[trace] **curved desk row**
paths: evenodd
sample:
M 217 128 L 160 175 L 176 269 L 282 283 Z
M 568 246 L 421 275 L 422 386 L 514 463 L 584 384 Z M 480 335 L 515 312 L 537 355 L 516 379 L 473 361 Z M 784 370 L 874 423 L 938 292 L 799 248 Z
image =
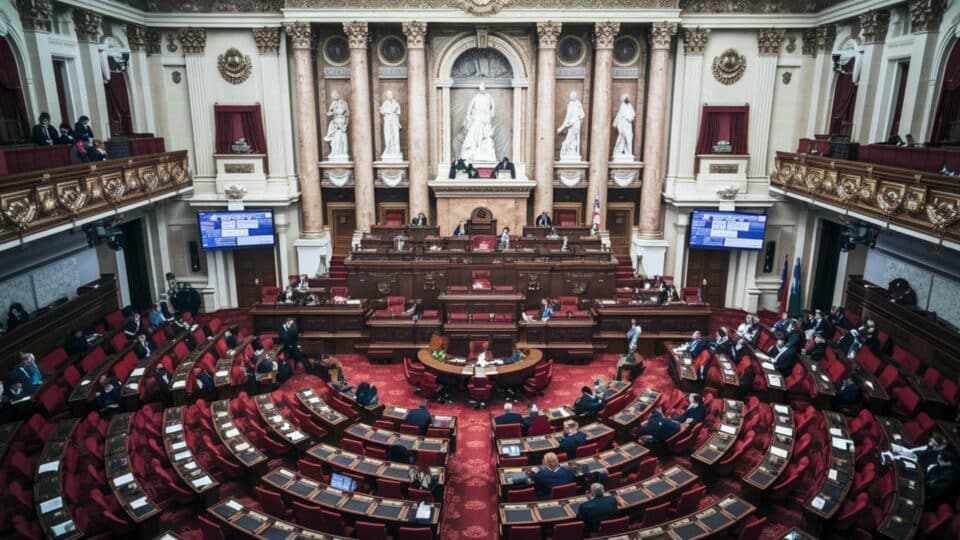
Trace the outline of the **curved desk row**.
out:
M 742 492 L 744 496 L 755 503 L 759 503 L 763 493 L 773 485 L 787 468 L 793 457 L 793 449 L 797 436 L 793 411 L 789 406 L 780 404 L 773 404 L 774 419 L 772 440 L 760 462 L 743 478 Z
M 208 503 L 219 499 L 219 483 L 212 474 L 208 473 L 198 461 L 188 445 L 185 430 L 190 428 L 183 424 L 183 407 L 174 407 L 165 409 L 163 419 L 163 443 L 167 457 L 176 473 L 193 492 L 204 497 Z
M 305 528 L 276 517 L 264 514 L 261 510 L 255 509 L 232 497 L 223 500 L 207 509 L 209 515 L 213 516 L 216 520 L 241 535 L 262 540 L 275 540 L 279 538 L 325 540 L 351 540 L 351 539 Z
M 496 439 L 497 454 L 503 458 L 510 454 L 508 447 L 519 447 L 519 455 L 526 456 L 530 459 L 545 453 L 558 450 L 560 441 L 564 438 L 563 432 L 555 432 L 550 434 L 509 439 Z M 581 426 L 579 430 L 586 434 L 587 439 L 584 444 L 590 444 L 607 438 L 612 439 L 615 434 L 615 430 L 603 423 L 593 423 L 585 426 Z
M 149 496 L 134 475 L 130 461 L 128 445 L 129 431 L 134 413 L 124 413 L 113 416 L 108 429 L 105 450 L 106 476 L 112 490 L 117 499 L 133 523 L 142 523 L 160 513 L 160 507 Z
M 645 388 L 631 404 L 625 407 L 615 414 L 603 420 L 604 422 L 616 429 L 618 439 L 621 443 L 630 439 L 630 431 L 644 420 L 658 402 L 661 396 L 660 392 L 650 388 Z
M 67 419 L 61 421 L 56 425 L 45 443 L 38 462 L 38 468 L 35 476 L 33 497 L 39 522 L 46 536 L 55 540 L 65 540 L 85 537 L 84 531 L 79 531 L 65 499 L 62 481 L 64 460 L 79 419 Z
M 502 365 L 488 365 L 482 369 L 484 375 L 497 383 L 508 384 L 520 384 L 531 375 L 542 358 L 543 352 L 537 348 L 524 351 L 525 358 L 515 363 Z M 418 359 L 425 367 L 429 371 L 436 375 L 460 380 L 478 376 L 475 362 L 468 361 L 463 364 L 450 363 L 449 359 L 444 361 L 435 360 L 428 349 L 420 349 L 418 353 Z
M 358 423 L 348 427 L 344 433 L 349 436 L 360 440 L 366 444 L 384 448 L 396 445 L 402 446 L 411 452 L 427 451 L 441 453 L 442 461 L 446 461 L 450 446 L 449 440 L 444 438 L 434 438 L 405 434 L 390 430 L 376 428 L 366 424 Z
M 804 529 L 818 534 L 825 522 L 833 517 L 839 510 L 851 487 L 854 478 L 855 454 L 855 445 L 842 414 L 830 411 L 823 411 L 830 438 L 828 475 L 817 490 L 804 505 Z
M 650 450 L 634 441 L 603 452 L 596 455 L 568 461 L 560 464 L 570 469 L 578 479 L 585 475 L 583 468 L 586 467 L 591 474 L 602 468 L 610 472 L 634 468 L 642 458 L 649 454 Z M 498 476 L 501 495 L 510 489 L 530 486 L 529 476 L 539 471 L 540 465 L 528 465 L 520 467 L 498 467 Z
M 912 539 L 918 531 L 923 512 L 925 497 L 924 471 L 915 464 L 906 460 L 894 460 L 893 472 L 896 496 L 889 510 L 885 509 L 885 517 L 878 529 L 881 535 L 894 539 Z M 884 417 L 875 417 L 888 444 L 895 444 L 908 447 L 912 446 L 901 422 L 896 419 Z
M 246 468 L 251 469 L 254 474 L 262 474 L 265 470 L 267 458 L 258 448 L 251 443 L 235 423 L 230 407 L 230 400 L 224 399 L 211 403 L 211 416 L 215 431 L 221 442 L 239 463 Z
M 307 449 L 308 455 L 333 468 L 339 469 L 369 477 L 399 482 L 406 485 L 414 481 L 414 477 L 418 471 L 419 467 L 407 464 L 377 459 L 347 451 L 328 444 L 322 443 Z M 446 481 L 445 467 L 439 466 L 429 467 L 430 472 L 436 481 L 438 485 L 444 485 Z
M 734 400 L 726 399 L 720 421 L 716 431 L 691 455 L 691 464 L 702 473 L 707 472 L 711 466 L 721 459 L 734 444 L 738 438 L 743 424 L 743 402 Z
M 731 494 L 709 506 L 701 509 L 693 513 L 654 527 L 650 527 L 613 536 L 597 537 L 596 540 L 689 540 L 722 537 L 729 531 L 741 523 L 756 511 L 755 507 L 743 499 Z

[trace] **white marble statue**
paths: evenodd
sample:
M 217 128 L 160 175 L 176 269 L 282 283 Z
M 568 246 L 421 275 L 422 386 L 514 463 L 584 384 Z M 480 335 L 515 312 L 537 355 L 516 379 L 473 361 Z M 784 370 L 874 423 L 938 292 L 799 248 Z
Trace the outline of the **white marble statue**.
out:
M 562 144 L 560 152 L 560 161 L 581 161 L 580 146 L 580 133 L 582 121 L 585 117 L 585 112 L 576 92 L 571 92 L 570 94 L 565 117 L 562 124 L 558 129 L 558 135 L 566 132 L 566 136 Z
M 477 93 L 472 99 L 469 104 L 462 128 L 465 134 L 461 147 L 459 158 L 469 164 L 481 162 L 497 162 L 493 138 L 493 126 L 495 105 L 493 99 L 486 91 L 485 85 L 481 83 Z
M 633 137 L 633 125 L 636 115 L 635 109 L 630 102 L 629 94 L 623 94 L 621 100 L 620 108 L 613 122 L 613 127 L 619 132 L 613 149 L 612 156 L 612 161 L 633 161 L 635 155 L 632 153 Z
M 330 144 L 330 153 L 328 157 L 328 161 L 349 161 L 350 158 L 349 153 L 348 130 L 349 124 L 349 110 L 346 101 L 341 98 L 338 92 L 335 90 L 331 92 L 331 99 L 327 114 L 329 121 L 327 135 L 322 139 Z
M 401 161 L 403 158 L 400 147 L 400 120 L 401 108 L 399 103 L 394 97 L 393 92 L 388 90 L 385 94 L 385 98 L 379 109 L 383 119 L 383 125 L 384 149 L 382 155 L 382 161 Z

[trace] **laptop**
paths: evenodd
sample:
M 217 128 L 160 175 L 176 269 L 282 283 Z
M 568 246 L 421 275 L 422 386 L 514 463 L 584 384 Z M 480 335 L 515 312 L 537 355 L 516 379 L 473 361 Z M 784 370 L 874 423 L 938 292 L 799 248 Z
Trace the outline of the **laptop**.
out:
M 512 444 L 508 445 L 503 445 L 502 450 L 503 455 L 510 457 L 518 457 L 520 454 L 520 445 L 516 444 Z
M 348 476 L 337 473 L 333 473 L 331 477 L 330 486 L 336 489 L 346 492 L 353 492 L 356 488 L 356 480 Z

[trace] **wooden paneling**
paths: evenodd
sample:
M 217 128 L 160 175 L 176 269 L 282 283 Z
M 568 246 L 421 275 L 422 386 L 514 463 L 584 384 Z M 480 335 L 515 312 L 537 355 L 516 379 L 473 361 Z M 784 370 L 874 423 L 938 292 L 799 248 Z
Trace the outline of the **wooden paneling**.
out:
M 685 286 L 690 287 L 700 287 L 704 278 L 708 282 L 706 298 L 701 299 L 713 306 L 725 306 L 725 295 L 729 265 L 729 251 L 717 250 L 688 249 L 688 261 Z
M 269 286 L 278 283 L 276 269 L 274 248 L 263 248 L 259 249 L 242 249 L 233 251 L 235 276 L 237 288 L 238 307 L 252 307 L 258 300 L 257 296 L 258 290 L 257 279 L 261 286 Z M 282 287 L 286 284 L 286 277 L 282 276 L 280 283 Z

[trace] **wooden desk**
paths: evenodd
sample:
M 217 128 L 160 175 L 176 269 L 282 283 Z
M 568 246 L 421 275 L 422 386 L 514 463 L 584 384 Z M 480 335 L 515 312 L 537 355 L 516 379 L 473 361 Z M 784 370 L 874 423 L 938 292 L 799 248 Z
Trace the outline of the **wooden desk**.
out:
M 68 419 L 58 422 L 49 436 L 40 455 L 33 488 L 33 497 L 36 508 L 36 515 L 46 537 L 58 540 L 81 538 L 86 532 L 78 530 L 64 495 L 62 484 L 62 474 L 64 467 L 64 459 L 79 420 L 75 419 Z
M 739 376 L 736 368 L 736 364 L 728 355 L 721 353 L 715 353 L 714 358 L 720 368 L 722 387 L 720 390 L 722 396 L 729 397 L 737 395 L 740 383 Z
M 327 405 L 325 401 L 315 393 L 313 389 L 308 388 L 297 392 L 296 396 L 300 404 L 310 411 L 311 415 L 319 420 L 326 427 L 328 431 L 334 435 L 334 439 L 338 440 L 341 438 L 343 431 L 351 421 L 349 417 L 337 410 Z
M 136 478 L 132 470 L 128 452 L 128 440 L 131 421 L 134 413 L 121 413 L 113 416 L 109 426 L 106 441 L 104 456 L 107 480 L 115 496 L 130 519 L 135 523 L 141 524 L 150 520 L 160 513 L 160 508 L 149 496 Z
M 410 477 L 418 472 L 419 467 L 408 464 L 376 459 L 344 450 L 327 444 L 321 443 L 310 448 L 306 453 L 333 468 L 355 473 L 366 477 L 383 479 L 400 482 L 406 486 L 414 480 Z M 428 468 L 440 487 L 446 483 L 445 467 L 433 466 Z
M 506 457 L 505 446 L 520 445 L 520 455 L 528 457 L 528 462 L 548 452 L 554 452 L 559 448 L 559 444 L 564 436 L 562 432 L 555 432 L 550 434 L 509 439 L 496 439 L 497 456 Z M 604 439 L 612 439 L 615 433 L 614 429 L 602 423 L 594 423 L 587 425 L 581 426 L 579 430 L 587 435 L 585 445 L 600 441 Z
M 668 365 L 670 374 L 677 386 L 685 392 L 691 392 L 699 389 L 700 382 L 693 364 L 694 359 L 687 350 L 677 351 L 684 346 L 681 343 L 672 341 L 665 341 L 664 345 L 671 360 L 670 364 Z
M 235 348 L 229 350 L 222 356 L 218 359 L 213 376 L 215 386 L 219 391 L 231 387 L 231 369 L 237 353 L 242 351 L 253 341 L 253 336 L 247 336 L 240 341 Z M 271 358 L 275 358 L 276 353 L 280 350 L 282 346 L 277 346 L 271 354 Z
M 427 346 L 432 336 L 441 331 L 442 325 L 440 318 L 422 319 L 415 321 L 409 318 L 402 318 L 392 319 L 375 317 L 366 320 L 366 331 L 370 342 L 357 344 L 357 351 L 365 350 L 368 357 L 373 358 L 382 358 L 394 361 L 400 360 L 402 356 L 415 354 L 417 349 Z
M 244 536 L 261 540 L 294 539 L 339 540 L 351 540 L 351 539 L 305 528 L 287 521 L 265 514 L 261 511 L 247 506 L 237 499 L 230 497 L 208 508 L 206 512 L 218 521 L 237 533 Z
M 803 508 L 804 528 L 819 534 L 825 522 L 833 518 L 842 505 L 851 487 L 854 475 L 855 447 L 843 415 L 830 411 L 823 411 L 831 443 L 828 476 L 824 479 L 818 490 L 808 499 Z
M 775 483 L 786 469 L 793 456 L 793 448 L 797 435 L 794 430 L 795 424 L 793 409 L 788 406 L 780 404 L 772 404 L 774 421 L 772 440 L 760 462 L 749 472 L 744 476 L 742 486 L 742 495 L 757 505 L 763 500 L 763 493 Z
M 262 418 L 273 432 L 282 440 L 292 446 L 303 449 L 312 444 L 311 437 L 298 429 L 297 425 L 284 417 L 280 412 L 275 403 L 271 394 L 261 394 L 253 397 L 256 407 Z
M 197 460 L 188 445 L 184 430 L 183 407 L 172 407 L 164 410 L 163 425 L 163 443 L 168 459 L 176 473 L 191 490 L 202 496 L 206 504 L 219 499 L 219 483 Z
M 139 403 L 140 385 L 145 376 L 151 376 L 156 365 L 166 355 L 172 351 L 177 344 L 184 340 L 188 333 L 184 330 L 177 328 L 178 333 L 165 344 L 157 349 L 148 357 L 139 359 L 136 365 L 122 385 L 121 390 L 121 405 L 124 410 L 130 411 L 136 409 Z
M 518 348 L 542 348 L 551 351 L 551 355 L 558 353 L 564 353 L 568 356 L 582 357 L 592 359 L 594 353 L 604 350 L 602 346 L 593 342 L 594 322 L 591 317 L 581 318 L 566 318 L 563 314 L 545 321 L 519 321 L 520 332 Z
M 632 429 L 643 421 L 659 400 L 661 393 L 651 388 L 647 388 L 642 391 L 635 401 L 617 413 L 602 421 L 616 429 L 618 441 L 623 442 L 631 438 L 630 433 Z
M 865 398 L 866 405 L 872 413 L 877 414 L 887 410 L 890 401 L 890 397 L 886 390 L 875 375 L 863 367 L 857 359 L 850 359 L 832 342 L 828 342 L 828 346 L 834 350 L 836 358 L 846 366 L 857 374 L 863 382 L 862 387 L 863 394 Z M 837 329 L 839 332 L 843 329 Z
M 432 226 L 428 225 L 422 226 L 408 224 L 404 225 L 372 225 L 370 234 L 364 235 L 365 240 L 370 237 L 387 239 L 392 243 L 392 239 L 399 234 L 403 234 L 410 242 L 421 241 L 428 237 L 437 237 L 440 235 L 439 226 Z
M 485 376 L 491 379 L 491 383 L 508 385 L 513 384 L 521 384 L 532 374 L 543 355 L 542 351 L 538 349 L 529 349 L 524 351 L 525 358 L 515 363 L 503 365 L 488 365 L 483 368 Z M 475 376 L 475 362 L 466 362 L 462 364 L 452 364 L 449 360 L 441 361 L 435 360 L 428 349 L 419 349 L 417 356 L 418 360 L 430 371 L 437 375 L 458 379 L 468 379 Z
M 702 475 L 710 470 L 708 469 L 722 458 L 738 439 L 743 423 L 743 402 L 729 399 L 725 399 L 723 412 L 717 429 L 704 444 L 697 449 L 691 456 L 691 465 Z
M 354 353 L 354 342 L 364 341 L 364 323 L 370 309 L 364 300 L 349 300 L 347 304 L 328 304 L 312 306 L 300 306 L 292 304 L 257 304 L 250 310 L 253 319 L 254 333 L 277 336 L 280 328 L 288 318 L 293 318 L 299 331 L 299 342 L 305 354 L 313 355 Z M 355 292 L 351 289 L 351 296 L 357 296 Z
M 67 405 L 73 416 L 81 416 L 86 413 L 90 403 L 95 397 L 96 392 L 100 389 L 99 380 L 100 376 L 109 373 L 115 364 L 120 361 L 127 355 L 135 355 L 133 351 L 135 340 L 131 340 L 119 351 L 107 357 L 83 376 L 77 386 L 73 388 L 67 400 Z
M 694 330 L 706 331 L 710 326 L 711 309 L 708 305 L 671 304 L 662 306 L 627 303 L 618 303 L 614 300 L 601 300 L 594 303 L 593 310 L 597 325 L 593 340 L 607 346 L 607 352 L 625 354 L 628 342 L 625 335 L 631 324 L 631 319 L 636 319 L 642 330 L 638 343 L 638 352 L 648 357 L 662 353 L 664 340 L 687 340 Z
M 236 334 L 238 330 L 238 326 L 234 325 L 228 328 L 223 326 L 216 335 L 209 337 L 206 341 L 197 344 L 196 348 L 192 351 L 190 355 L 178 364 L 172 376 L 170 388 L 172 392 L 174 405 L 185 405 L 187 400 L 186 390 L 187 382 L 193 371 L 195 365 L 206 353 L 212 349 L 217 341 L 223 337 L 227 330 L 229 330 Z
M 361 520 L 383 522 L 400 526 L 409 526 L 420 503 L 408 500 L 382 498 L 364 494 L 340 491 L 320 482 L 316 482 L 293 471 L 282 467 L 265 474 L 261 480 L 262 484 L 280 491 L 292 499 L 306 502 L 333 510 L 342 515 L 352 516 Z M 439 522 L 441 507 L 439 503 L 423 503 L 432 509 L 430 521 L 416 525 L 431 527 L 435 532 Z
M 787 389 L 785 378 L 781 373 L 774 368 L 770 358 L 754 344 L 747 342 L 747 346 L 758 363 L 763 373 L 767 385 L 769 397 L 771 401 L 778 402 L 784 401 L 784 395 Z
M 211 403 L 211 414 L 214 430 L 222 443 L 240 464 L 251 471 L 255 475 L 259 475 L 266 471 L 267 457 L 255 446 L 250 442 L 236 424 L 231 413 L 229 400 L 224 399 Z
M 447 431 L 450 444 L 450 452 L 455 454 L 458 421 L 456 416 L 432 414 L 429 428 L 445 430 Z M 392 420 L 397 426 L 401 425 L 410 409 L 393 406 L 387 406 L 382 410 L 381 419 Z
M 344 433 L 369 445 L 385 448 L 394 445 L 404 446 L 410 452 L 427 451 L 440 452 L 443 456 L 443 462 L 447 459 L 450 447 L 449 439 L 443 438 L 432 438 L 414 435 L 403 434 L 395 431 L 376 428 L 366 424 L 359 423 L 348 426 Z
M 721 538 L 729 534 L 728 532 L 738 526 L 757 510 L 754 506 L 735 495 L 730 494 L 709 506 L 701 509 L 692 514 L 687 515 L 657 526 L 645 528 L 616 536 L 595 537 L 599 540 L 643 540 L 650 539 L 695 540 L 707 538 Z
M 598 454 L 561 463 L 561 465 L 569 468 L 578 479 L 584 476 L 584 465 L 591 473 L 603 468 L 610 472 L 634 469 L 642 458 L 649 454 L 649 449 L 635 442 L 630 442 Z M 526 487 L 530 485 L 529 476 L 539 471 L 541 465 L 527 465 L 520 467 L 498 467 L 498 474 L 501 496 L 505 497 L 510 488 L 519 487 Z
M 885 516 L 878 530 L 881 535 L 897 540 L 913 538 L 918 531 L 923 512 L 925 496 L 925 486 L 922 468 L 906 460 L 895 459 L 892 468 L 897 492 L 890 509 L 883 509 Z M 911 447 L 911 442 L 905 433 L 902 423 L 896 419 L 884 417 L 876 417 L 888 444 L 895 444 Z
M 641 482 L 612 490 L 608 493 L 616 498 L 619 514 L 631 513 L 674 497 L 698 480 L 697 474 L 677 465 Z M 579 506 L 590 498 L 586 495 L 579 495 L 574 497 L 541 501 L 533 503 L 512 503 L 500 504 L 499 511 L 502 529 L 518 525 L 530 525 L 561 522 L 575 519 Z
M 836 388 L 827 373 L 823 370 L 814 362 L 802 355 L 799 360 L 803 365 L 807 374 L 813 381 L 817 390 L 815 401 L 818 409 L 829 409 L 831 405 L 830 400 L 836 393 Z

